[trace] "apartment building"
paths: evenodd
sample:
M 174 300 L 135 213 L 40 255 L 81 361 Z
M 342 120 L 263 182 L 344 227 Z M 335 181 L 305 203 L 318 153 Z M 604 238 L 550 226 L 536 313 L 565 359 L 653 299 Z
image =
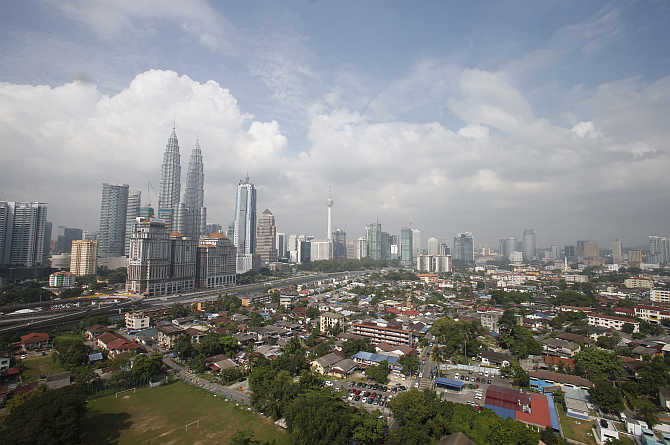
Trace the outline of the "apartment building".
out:
M 662 289 L 652 289 L 650 292 L 650 299 L 652 302 L 661 303 L 670 303 L 670 290 Z
M 393 344 L 400 344 L 413 345 L 413 337 L 411 331 L 397 327 L 392 327 L 387 324 L 380 321 L 370 321 L 368 322 L 353 323 L 350 332 L 354 334 L 370 338 L 372 343 L 378 343 L 383 342 Z
M 332 312 L 325 312 L 320 315 L 320 329 L 322 333 L 326 332 L 339 324 L 343 330 L 344 319 L 344 315 Z
M 670 319 L 670 311 L 669 311 L 662 307 L 649 306 L 643 305 L 638 305 L 634 307 L 634 316 L 650 323 L 660 324 L 662 320 L 666 319 Z
M 626 323 L 632 324 L 634 328 L 633 331 L 635 333 L 639 332 L 640 323 L 632 319 L 622 317 L 600 314 L 588 313 L 588 324 L 592 326 L 597 326 L 616 330 L 621 331 Z
M 142 312 L 127 312 L 125 315 L 125 325 L 128 330 L 136 330 L 148 328 L 150 321 L 150 317 Z
M 625 287 L 631 289 L 636 288 L 651 289 L 653 286 L 653 281 L 649 279 L 637 278 L 629 278 L 624 281 Z

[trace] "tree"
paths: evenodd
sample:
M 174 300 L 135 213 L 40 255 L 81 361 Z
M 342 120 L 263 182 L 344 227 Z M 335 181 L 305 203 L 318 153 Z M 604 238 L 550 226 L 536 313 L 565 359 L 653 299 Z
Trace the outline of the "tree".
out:
M 315 306 L 308 306 L 306 310 L 306 318 L 308 318 L 312 320 L 316 320 L 320 315 L 320 313 L 319 309 Z
M 0 426 L 0 432 L 6 445 L 22 445 L 31 443 L 45 445 L 72 445 L 81 443 L 80 436 L 82 422 L 86 412 L 86 395 L 81 385 L 71 385 L 66 387 L 41 393 L 27 400 L 15 409 L 11 411 Z
M 254 434 L 250 431 L 246 430 L 244 431 L 239 431 L 232 436 L 229 443 L 231 445 L 259 445 L 262 443 L 259 441 L 254 439 Z
M 184 305 L 177 303 L 176 303 L 171 306 L 168 314 L 170 318 L 171 319 L 175 319 L 187 316 L 191 313 L 189 311 Z
M 619 357 L 613 352 L 600 349 L 594 346 L 590 346 L 583 349 L 575 355 L 575 369 L 577 374 L 585 377 L 593 381 L 600 380 L 605 380 L 614 381 L 623 375 L 624 372 L 623 363 Z
M 402 371 L 404 375 L 409 376 L 418 370 L 419 366 L 419 360 L 416 354 L 406 354 L 401 356 L 398 362 L 402 367 Z
M 529 376 L 527 372 L 520 366 L 518 362 L 514 361 L 509 365 L 504 367 L 503 366 L 502 370 L 503 375 L 507 377 L 512 379 L 513 384 L 523 388 L 529 387 Z
M 607 335 L 598 337 L 596 343 L 599 347 L 612 350 L 616 348 L 617 345 L 620 340 L 619 336 L 615 334 L 611 335 Z
M 620 391 L 607 382 L 601 380 L 596 382 L 593 388 L 589 392 L 590 395 L 593 402 L 598 405 L 603 412 L 613 414 L 617 414 L 623 411 L 624 405 L 623 398 Z
M 342 345 L 342 352 L 346 357 L 350 357 L 354 355 L 360 351 L 373 352 L 376 350 L 367 337 L 363 339 L 357 339 L 353 340 L 348 338 Z
M 58 358 L 66 369 L 71 369 L 78 366 L 83 365 L 88 363 L 88 348 L 84 345 L 82 337 L 77 335 L 63 335 L 61 336 L 57 336 L 54 340 L 54 348 L 58 353 Z
M 624 325 L 622 327 L 622 331 L 626 333 L 631 334 L 634 332 L 634 325 L 631 323 L 624 323 Z
M 183 359 L 191 357 L 195 351 L 195 349 L 192 344 L 190 336 L 184 335 L 180 335 L 177 339 L 175 343 L 174 350 L 177 356 Z
M 370 378 L 380 383 L 384 384 L 388 382 L 388 376 L 390 369 L 388 361 L 384 360 L 375 366 L 369 366 L 365 371 L 365 375 Z
M 148 356 L 145 354 L 141 354 L 136 357 L 132 367 L 131 372 L 135 377 L 142 378 L 149 380 L 157 376 L 161 373 L 161 360 L 160 355 L 156 355 Z

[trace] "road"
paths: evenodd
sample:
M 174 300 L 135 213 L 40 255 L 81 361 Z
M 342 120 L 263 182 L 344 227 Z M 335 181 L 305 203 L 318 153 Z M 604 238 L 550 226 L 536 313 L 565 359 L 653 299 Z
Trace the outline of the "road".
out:
M 191 372 L 186 368 L 174 362 L 171 358 L 164 356 L 162 360 L 164 364 L 170 368 L 175 370 L 178 376 L 186 382 L 204 389 L 218 396 L 249 406 L 252 404 L 249 396 L 241 392 L 229 388 L 223 385 L 215 383 L 199 377 Z

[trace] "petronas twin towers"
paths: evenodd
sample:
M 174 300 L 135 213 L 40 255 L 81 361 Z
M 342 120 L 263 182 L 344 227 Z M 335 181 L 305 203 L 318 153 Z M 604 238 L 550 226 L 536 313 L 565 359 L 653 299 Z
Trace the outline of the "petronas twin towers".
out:
M 186 179 L 186 185 L 183 197 L 180 201 L 181 185 L 181 175 L 180 154 L 178 141 L 174 126 L 168 141 L 164 155 L 161 170 L 158 217 L 167 221 L 171 232 L 177 232 L 196 240 L 205 232 L 206 220 L 206 209 L 204 205 L 204 174 L 201 148 L 197 139 L 191 154 Z

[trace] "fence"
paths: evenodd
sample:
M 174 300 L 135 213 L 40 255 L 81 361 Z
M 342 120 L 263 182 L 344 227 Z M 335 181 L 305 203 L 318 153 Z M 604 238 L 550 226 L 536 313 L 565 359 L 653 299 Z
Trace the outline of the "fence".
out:
M 451 370 L 455 369 L 458 370 L 470 371 L 478 373 L 482 373 L 492 375 L 500 375 L 500 370 L 497 368 L 492 368 L 480 366 L 460 364 L 448 364 L 444 365 L 440 365 L 440 370 Z
M 128 373 L 122 373 L 121 376 L 112 380 L 97 380 L 85 385 L 89 398 L 97 398 L 118 393 L 125 391 L 149 386 L 153 388 L 162 384 L 170 383 L 176 379 L 170 376 L 166 376 L 157 382 L 152 382 L 149 377 L 143 377 L 133 376 Z

